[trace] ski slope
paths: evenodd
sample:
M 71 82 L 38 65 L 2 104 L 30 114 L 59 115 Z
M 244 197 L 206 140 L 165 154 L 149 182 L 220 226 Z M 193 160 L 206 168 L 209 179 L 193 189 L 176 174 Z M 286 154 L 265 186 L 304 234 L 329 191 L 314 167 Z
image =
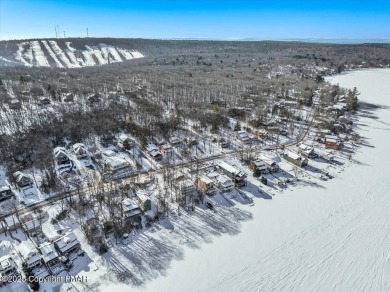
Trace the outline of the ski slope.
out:
M 385 106 L 371 112 L 363 111 L 359 112 L 358 132 L 367 138 L 368 146 L 360 148 L 350 165 L 334 179 L 324 183 L 322 187 L 306 187 L 282 193 L 269 200 L 258 201 L 253 207 L 246 207 L 253 215 L 253 220 L 242 223 L 241 232 L 235 236 L 223 235 L 197 249 L 185 248 L 184 260 L 172 262 L 165 276 L 148 283 L 143 291 L 320 291 L 390 291 L 390 163 L 390 155 L 388 149 L 390 140 L 390 69 L 359 71 L 332 77 L 327 80 L 349 88 L 356 86 L 361 93 L 360 100 Z M 378 119 L 372 118 L 373 113 Z
M 140 52 L 133 50 L 128 50 L 100 43 L 96 46 L 85 46 L 85 50 L 77 50 L 73 48 L 71 42 L 65 42 L 65 47 L 61 48 L 57 41 L 53 40 L 42 40 L 40 41 L 29 41 L 18 43 L 18 49 L 15 55 L 15 59 L 23 65 L 30 67 L 34 66 L 41 67 L 75 68 L 81 68 L 79 67 L 105 65 L 110 63 L 121 62 L 132 59 L 145 57 Z

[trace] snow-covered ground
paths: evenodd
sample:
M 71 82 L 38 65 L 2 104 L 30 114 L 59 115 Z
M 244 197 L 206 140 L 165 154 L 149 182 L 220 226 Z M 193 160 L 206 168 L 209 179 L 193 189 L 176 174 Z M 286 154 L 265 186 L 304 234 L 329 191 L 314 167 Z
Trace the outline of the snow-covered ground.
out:
M 242 223 L 240 232 L 234 236 L 225 234 L 214 238 L 212 243 L 203 245 L 198 248 L 185 248 L 183 260 L 172 262 L 165 275 L 146 284 L 145 291 L 390 291 L 390 251 L 388 247 L 390 240 L 390 178 L 390 155 L 388 149 L 390 141 L 390 113 L 388 107 L 384 107 L 370 111 L 363 110 L 359 113 L 358 132 L 366 138 L 368 145 L 360 149 L 349 166 L 334 179 L 313 187 L 300 188 L 293 191 L 287 190 L 267 200 L 257 200 L 254 207 L 244 206 L 240 207 L 252 213 L 252 220 Z M 361 93 L 360 100 L 385 106 L 390 106 L 390 70 L 365 70 L 332 77 L 327 80 L 349 88 L 356 86 Z M 125 287 L 116 285 L 119 291 L 125 291 Z

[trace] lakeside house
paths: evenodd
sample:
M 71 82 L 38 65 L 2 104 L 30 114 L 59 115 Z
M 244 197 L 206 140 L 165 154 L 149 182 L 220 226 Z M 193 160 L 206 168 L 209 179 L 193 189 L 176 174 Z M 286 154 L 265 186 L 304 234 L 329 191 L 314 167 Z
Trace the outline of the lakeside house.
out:
M 264 162 L 265 161 L 259 160 L 255 160 L 257 161 L 252 161 L 249 166 L 252 172 L 257 172 L 264 173 L 268 172 L 268 168 Z
M 330 148 L 335 150 L 339 150 L 342 146 L 342 142 L 341 141 L 338 137 L 332 136 L 327 135 L 326 137 L 325 135 L 325 141 L 324 143 L 326 148 Z
M 228 192 L 234 189 L 234 184 L 232 181 L 232 179 L 225 175 L 218 175 L 215 177 L 217 184 L 217 185 L 220 191 L 223 192 Z
M 314 148 L 309 146 L 305 144 L 300 144 L 298 147 L 298 153 L 307 158 L 315 158 L 319 156 L 315 153 Z
M 196 179 L 196 182 L 198 186 L 204 193 L 209 194 L 215 194 L 216 189 L 215 191 L 214 183 L 209 177 L 202 175 Z
M 262 155 L 259 158 L 259 160 L 263 161 L 265 164 L 269 172 L 278 172 L 279 170 L 279 165 L 272 159 L 266 156 Z
M 245 174 L 234 167 L 222 161 L 218 164 L 218 168 L 221 172 L 227 176 L 233 181 L 234 185 L 238 187 L 246 185 L 246 179 L 245 181 L 246 176 Z

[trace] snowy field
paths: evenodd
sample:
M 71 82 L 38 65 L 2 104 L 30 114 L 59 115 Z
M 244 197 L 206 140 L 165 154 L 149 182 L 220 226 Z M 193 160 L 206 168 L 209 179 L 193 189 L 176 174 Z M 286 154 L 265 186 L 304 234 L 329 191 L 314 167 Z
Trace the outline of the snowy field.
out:
M 204 244 L 197 248 L 186 247 L 181 260 L 172 262 L 165 275 L 146 284 L 143 291 L 390 291 L 390 195 L 390 155 L 388 149 L 390 142 L 390 70 L 364 70 L 332 77 L 327 80 L 348 88 L 356 86 L 361 93 L 359 100 L 383 106 L 378 109 L 364 109 L 359 113 L 358 132 L 366 138 L 367 145 L 359 149 L 352 163 L 335 178 L 316 187 L 306 187 L 281 193 L 268 200 L 256 200 L 255 206 L 251 207 L 247 205 L 240 207 L 252 214 L 251 219 L 242 223 L 240 231 L 234 235 L 225 234 L 213 238 L 212 243 Z M 117 291 L 126 291 L 125 287 L 117 285 Z

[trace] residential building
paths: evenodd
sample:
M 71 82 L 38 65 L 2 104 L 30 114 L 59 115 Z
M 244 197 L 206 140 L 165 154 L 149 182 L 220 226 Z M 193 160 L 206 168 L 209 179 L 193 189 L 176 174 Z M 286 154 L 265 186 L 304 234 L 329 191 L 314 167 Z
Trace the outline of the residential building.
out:
M 233 183 L 231 178 L 230 178 L 225 175 L 219 175 L 215 177 L 217 184 L 218 187 L 220 191 L 225 192 L 232 191 L 230 190 L 234 189 L 234 183 Z
M 295 153 L 291 152 L 285 152 L 283 156 L 286 160 L 296 165 L 296 166 L 303 167 L 307 165 L 308 163 L 308 162 L 307 158 L 301 156 Z
M 10 187 L 5 185 L 0 187 L 0 201 L 6 200 L 10 198 L 14 195 Z
M 245 181 L 246 176 L 245 174 L 234 167 L 222 161 L 218 165 L 219 170 L 226 175 L 233 181 L 234 185 L 238 187 L 246 185 L 246 179 Z
M 23 172 L 18 171 L 14 173 L 13 172 L 13 176 L 15 180 L 17 185 L 20 189 L 29 188 L 33 186 L 33 181 L 31 177 L 22 173 Z
M 137 201 L 135 201 L 129 198 L 127 198 L 122 201 L 122 207 L 123 213 L 126 218 L 140 215 L 141 214 L 141 210 L 139 204 L 138 206 Z
M 216 190 L 214 186 L 214 182 L 208 177 L 203 175 L 198 178 L 197 178 L 196 182 L 201 190 L 203 190 L 204 193 L 209 194 L 213 194 L 217 191 Z
M 26 240 L 21 242 L 17 249 L 22 259 L 27 265 L 27 267 L 33 269 L 33 268 L 41 266 L 42 262 L 41 261 L 41 255 L 38 251 L 34 244 L 30 240 Z
M 52 274 L 56 265 L 60 264 L 59 256 L 52 243 L 47 242 L 42 244 L 39 248 L 40 251 L 42 255 L 42 258 L 43 262 L 47 268 Z
M 72 231 L 64 236 L 54 242 L 54 246 L 59 253 L 63 256 L 66 256 L 73 252 L 77 251 L 80 247 L 80 243 L 75 235 Z
M 138 199 L 138 203 L 141 210 L 145 212 L 151 209 L 151 200 L 145 195 L 147 194 L 142 191 L 138 191 L 137 190 L 136 195 Z
M 17 266 L 15 262 L 11 256 L 7 255 L 0 258 L 0 276 L 3 277 L 12 275 L 17 272 Z

